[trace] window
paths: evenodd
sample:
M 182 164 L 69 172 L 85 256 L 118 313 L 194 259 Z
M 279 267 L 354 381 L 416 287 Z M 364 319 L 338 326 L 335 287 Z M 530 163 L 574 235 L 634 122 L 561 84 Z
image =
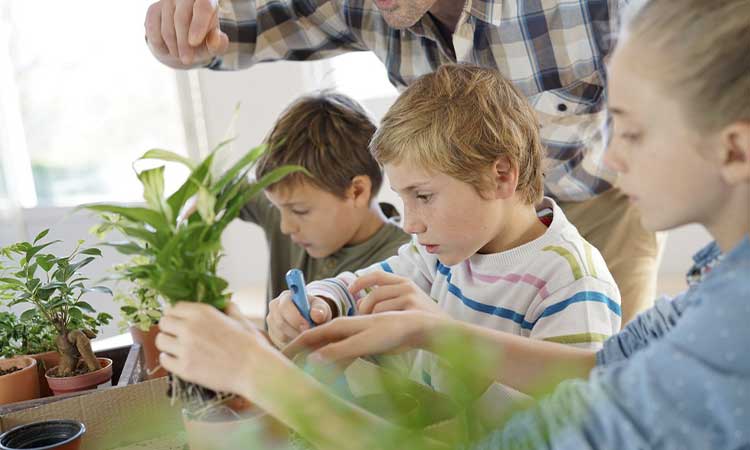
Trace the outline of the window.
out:
M 5 53 L 9 64 L 0 64 L 0 80 L 11 80 L 16 95 L 0 96 L 3 110 L 15 110 L 18 120 L 0 125 L 6 132 L 16 136 L 16 145 L 8 145 L 8 140 L 0 141 L 0 158 L 8 169 L 8 160 L 24 160 L 29 165 L 33 181 L 14 178 L 14 170 L 6 170 L 0 186 L 0 193 L 34 191 L 35 195 L 19 201 L 24 207 L 51 206 L 68 206 L 91 201 L 139 201 L 142 189 L 132 170 L 132 162 L 150 148 L 164 148 L 187 154 L 187 141 L 181 113 L 175 71 L 159 64 L 151 55 L 144 41 L 143 21 L 150 0 L 85 0 L 73 2 L 61 2 L 53 0 L 4 0 L 0 6 L 0 54 Z M 167 189 L 174 189 L 177 180 L 167 178 Z M 0 89 L 7 91 L 10 87 L 4 84 Z
M 395 98 L 398 94 L 397 89 L 390 83 L 385 67 L 373 52 L 353 52 L 335 57 L 330 61 L 331 73 L 323 76 L 322 83 L 326 85 L 331 84 L 336 90 L 361 102 L 376 98 Z

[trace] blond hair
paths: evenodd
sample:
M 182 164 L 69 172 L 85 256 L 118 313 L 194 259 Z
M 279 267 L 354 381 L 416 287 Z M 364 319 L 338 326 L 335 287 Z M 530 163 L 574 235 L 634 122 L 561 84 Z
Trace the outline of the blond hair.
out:
M 506 157 L 519 173 L 517 191 L 525 202 L 533 204 L 541 200 L 543 193 L 542 157 L 543 151 L 537 118 L 525 99 L 495 70 L 464 64 L 442 65 L 434 72 L 420 78 L 409 86 L 386 113 L 370 145 L 371 152 L 381 164 L 407 162 L 442 173 L 472 185 L 481 196 L 494 189 L 495 181 L 492 169 L 498 158 Z
M 625 19 L 625 40 L 636 41 L 647 49 L 658 52 L 658 63 L 659 77 L 665 84 L 664 88 L 683 104 L 687 118 L 691 125 L 704 132 L 717 131 L 723 127 L 736 121 L 750 119 L 750 0 L 651 0 L 632 3 Z
M 369 176 L 371 183 L 371 198 L 377 194 L 382 184 L 382 169 L 369 152 L 368 145 L 376 128 L 366 112 L 356 101 L 344 95 L 330 92 L 324 92 L 300 98 L 291 104 L 280 116 L 266 140 L 269 148 L 256 165 L 256 177 L 260 178 L 278 167 L 285 165 L 299 165 L 305 168 L 311 176 L 298 171 L 269 187 L 287 189 L 303 183 L 307 183 L 343 198 L 354 177 L 360 175 Z

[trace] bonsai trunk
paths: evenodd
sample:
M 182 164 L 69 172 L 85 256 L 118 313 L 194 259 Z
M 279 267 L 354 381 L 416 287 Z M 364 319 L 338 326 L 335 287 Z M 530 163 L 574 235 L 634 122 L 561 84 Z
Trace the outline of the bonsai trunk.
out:
M 78 366 L 79 359 L 84 361 L 89 372 L 101 369 L 101 365 L 97 359 L 91 347 L 90 338 L 96 337 L 93 333 L 87 330 L 75 330 L 59 335 L 56 339 L 57 346 L 61 356 L 61 362 L 58 368 L 58 376 L 64 377 L 73 375 Z

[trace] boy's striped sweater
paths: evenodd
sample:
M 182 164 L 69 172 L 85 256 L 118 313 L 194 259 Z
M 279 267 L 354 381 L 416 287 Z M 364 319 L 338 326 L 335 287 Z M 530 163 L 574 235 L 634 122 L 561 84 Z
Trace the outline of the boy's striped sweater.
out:
M 498 254 L 476 254 L 459 264 L 449 267 L 442 264 L 436 256 L 428 253 L 414 240 L 400 248 L 397 255 L 355 273 L 345 272 L 334 278 L 311 283 L 307 290 L 310 294 L 331 299 L 338 307 L 340 316 L 357 314 L 357 302 L 365 293 L 350 294 L 347 287 L 359 276 L 372 270 L 384 270 L 410 279 L 433 299 L 447 314 L 456 319 L 518 335 L 598 350 L 606 339 L 620 330 L 620 297 L 618 289 L 600 253 L 580 235 L 553 200 L 546 197 L 537 209 L 542 217 L 552 211 L 552 219 L 544 235 L 519 247 Z M 422 379 L 435 381 L 435 361 L 427 362 L 423 356 L 418 357 Z

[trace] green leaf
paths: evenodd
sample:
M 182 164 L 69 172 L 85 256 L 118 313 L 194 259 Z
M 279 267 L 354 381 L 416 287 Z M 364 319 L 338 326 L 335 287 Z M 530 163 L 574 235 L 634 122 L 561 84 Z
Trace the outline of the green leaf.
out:
M 93 313 L 96 312 L 94 308 L 88 303 L 84 301 L 78 301 L 73 305 L 85 311 Z
M 33 319 L 37 314 L 38 313 L 36 308 L 32 308 L 25 311 L 20 315 L 20 320 L 23 321 L 29 321 Z
M 46 272 L 50 270 L 54 267 L 56 259 L 54 255 L 40 255 L 36 257 L 36 261 L 42 269 Z
M 209 190 L 202 186 L 200 186 L 198 191 L 197 206 L 197 210 L 201 217 L 206 223 L 211 224 L 214 222 L 215 216 L 215 209 L 216 199 Z
M 173 223 L 175 219 L 172 209 L 169 205 L 164 197 L 164 165 L 156 168 L 145 170 L 139 173 L 138 176 L 143 186 L 143 197 L 149 207 L 155 211 L 159 211 L 166 220 L 167 223 Z
M 80 251 L 79 253 L 81 254 L 88 255 L 102 256 L 101 250 L 97 248 L 91 247 L 93 248 L 88 248 Z
M 151 209 L 140 207 L 130 207 L 111 204 L 92 204 L 80 206 L 83 208 L 98 212 L 102 212 L 118 214 L 133 222 L 139 222 L 146 223 L 158 230 L 169 230 L 170 227 L 161 214 Z
M 72 307 L 68 309 L 68 313 L 71 318 L 79 320 L 83 318 L 83 312 L 79 309 L 75 307 Z
M 87 257 L 71 265 L 69 270 L 72 273 L 94 261 L 96 259 L 93 257 Z
M 192 170 L 195 168 L 195 164 L 192 160 L 188 158 L 178 154 L 171 151 L 160 149 L 151 149 L 144 154 L 139 160 L 157 160 L 175 162 L 182 164 Z
M 167 202 L 173 211 L 179 213 L 185 204 L 197 191 L 199 186 L 204 185 L 210 177 L 210 169 L 213 162 L 214 154 L 212 153 L 197 167 L 193 171 L 188 178 L 179 189 L 168 198 Z
M 144 228 L 132 227 L 128 226 L 120 227 L 120 231 L 124 234 L 133 238 L 139 239 L 152 245 L 153 246 L 157 247 L 160 245 L 161 241 L 158 233 L 152 232 Z
M 104 293 L 109 295 L 113 295 L 112 291 L 108 287 L 102 286 L 96 286 L 85 289 L 85 292 L 97 292 Z
M 267 149 L 267 145 L 263 144 L 252 149 L 241 158 L 228 170 L 224 174 L 212 188 L 212 193 L 217 194 L 238 175 L 255 162 Z
M 140 255 L 146 253 L 146 249 L 143 248 L 134 243 L 126 242 L 113 242 L 111 243 L 107 243 L 101 244 L 111 247 L 115 248 L 119 253 L 126 255 Z
M 137 310 L 135 307 L 129 306 L 122 306 L 120 309 L 124 314 L 129 315 L 135 314 Z
M 45 229 L 36 236 L 33 242 L 34 243 L 35 243 L 42 239 L 48 234 L 50 230 L 49 229 Z
M 59 281 L 54 281 L 56 282 L 52 282 L 42 285 L 39 290 L 51 290 L 67 286 L 67 284 L 63 282 Z
M 25 256 L 26 261 L 31 261 L 31 258 L 43 249 L 53 244 L 61 242 L 60 240 L 56 240 L 41 245 L 32 247 L 27 250 Z
M 0 283 L 3 283 L 19 287 L 23 287 L 24 283 L 21 281 L 17 279 L 13 278 L 6 278 L 2 277 L 4 278 L 0 278 Z

